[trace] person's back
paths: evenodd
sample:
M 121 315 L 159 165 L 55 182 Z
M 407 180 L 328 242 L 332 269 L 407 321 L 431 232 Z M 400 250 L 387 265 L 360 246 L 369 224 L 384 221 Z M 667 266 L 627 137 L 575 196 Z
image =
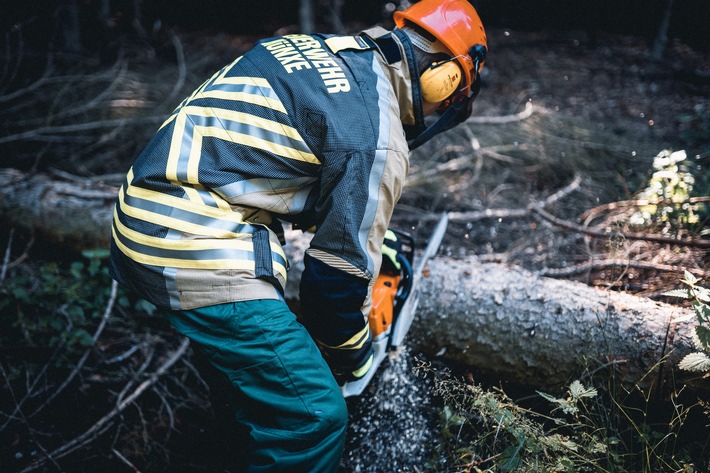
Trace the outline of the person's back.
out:
M 280 219 L 307 229 L 318 224 L 314 248 L 332 252 L 371 278 L 377 263 L 362 249 L 369 236 L 360 232 L 391 212 L 408 169 L 408 150 L 399 115 L 400 107 L 392 85 L 406 87 L 408 72 L 375 59 L 380 56 L 366 43 L 353 43 L 333 57 L 327 39 L 321 36 L 293 35 L 264 41 L 210 78 L 176 109 L 135 162 L 122 189 L 114 229 L 114 277 L 158 306 L 181 310 L 238 300 L 278 298 L 277 289 L 285 285 L 287 262 L 278 242 Z M 391 180 L 382 184 L 392 195 L 387 196 L 362 184 L 371 181 L 379 185 L 385 172 Z

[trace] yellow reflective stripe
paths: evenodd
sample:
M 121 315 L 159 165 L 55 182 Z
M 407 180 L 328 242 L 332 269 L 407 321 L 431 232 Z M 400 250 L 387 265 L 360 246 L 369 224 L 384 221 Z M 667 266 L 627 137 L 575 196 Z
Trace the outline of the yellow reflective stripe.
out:
M 173 240 L 146 235 L 131 229 L 122 224 L 117 215 L 117 210 L 114 210 L 114 223 L 121 234 L 132 241 L 144 245 L 172 250 L 191 250 L 195 251 L 204 250 L 235 249 L 249 251 L 253 251 L 253 245 L 251 240 L 224 239 L 210 240 L 201 239 L 193 240 Z M 123 252 L 136 261 L 143 263 L 164 266 L 187 268 L 240 269 L 254 269 L 254 263 L 249 260 L 238 260 L 233 259 L 219 260 L 208 260 L 178 259 L 159 257 L 143 254 L 125 247 L 116 236 L 114 229 L 114 241 L 121 247 Z M 273 268 L 286 280 L 287 274 L 285 266 L 272 260 Z M 282 249 L 276 245 L 272 244 L 271 249 L 285 257 Z M 234 263 L 240 261 L 245 261 L 249 264 Z
M 272 260 L 272 265 L 274 270 L 278 272 L 282 277 L 285 280 L 287 280 L 287 271 L 286 267 L 277 262 Z
M 121 243 L 116 235 L 115 230 L 112 230 L 114 241 L 121 251 L 131 259 L 139 263 L 157 266 L 181 268 L 202 269 L 234 269 L 255 270 L 255 264 L 253 261 L 224 259 L 216 260 L 186 260 L 160 257 L 142 254 L 130 249 Z
M 219 128 L 213 127 L 195 127 L 195 131 L 202 135 L 225 140 L 264 150 L 280 156 L 300 161 L 316 164 L 320 163 L 316 156 L 310 153 L 303 153 L 294 148 L 288 147 L 248 135 Z
M 199 127 L 193 127 L 192 132 L 192 136 L 187 167 L 187 183 L 195 185 L 199 184 L 199 165 L 201 157 L 202 147 L 202 141 L 203 137 Z
M 237 233 L 226 230 L 213 228 L 197 224 L 191 223 L 186 221 L 130 206 L 125 203 L 123 193 L 119 193 L 119 199 L 120 209 L 126 215 L 141 220 L 149 222 L 169 228 L 196 235 L 212 236 L 218 238 L 232 238 L 250 235 L 249 233 Z
M 226 69 L 224 73 L 216 82 L 216 84 L 243 85 L 254 85 L 260 87 L 271 89 L 272 88 L 266 79 L 259 77 L 238 76 L 232 77 L 224 77 L 227 73 Z
M 182 109 L 189 115 L 197 115 L 207 117 L 213 117 L 224 120 L 247 124 L 253 126 L 275 133 L 286 136 L 297 141 L 304 142 L 299 132 L 294 128 L 276 121 L 260 117 L 252 114 L 219 108 L 201 107 L 189 105 Z
M 266 97 L 262 95 L 251 94 L 244 92 L 234 92 L 214 90 L 213 91 L 201 92 L 191 97 L 187 102 L 188 103 L 198 98 L 213 98 L 250 103 L 266 107 L 286 114 L 287 112 L 282 103 L 277 99 Z M 185 107 L 183 107 L 167 118 L 160 127 L 161 129 L 177 118 Z
M 176 118 L 177 114 L 178 113 L 174 113 L 168 117 L 161 125 L 159 128 L 159 130 L 161 129 L 170 123 Z
M 320 164 L 319 159 L 313 154 L 300 151 L 296 149 L 273 143 L 269 141 L 230 131 L 225 131 L 223 135 L 218 132 L 206 133 L 202 131 L 209 128 L 219 130 L 221 127 L 194 127 L 188 169 L 188 182 L 196 184 L 203 135 L 221 138 L 273 152 L 279 155 L 314 164 Z M 267 131 L 281 135 L 305 144 L 304 140 L 295 128 L 267 119 L 250 114 L 218 108 L 187 106 L 182 111 L 188 115 L 193 115 L 216 118 L 221 121 L 223 120 L 246 124 L 260 128 Z M 246 139 L 237 139 L 237 137 L 249 137 Z
M 371 354 L 366 363 L 362 366 L 356 370 L 352 372 L 353 376 L 359 378 L 365 375 L 372 365 L 374 360 L 374 356 Z
M 242 214 L 233 210 L 227 211 L 213 207 L 195 203 L 185 199 L 146 189 L 136 186 L 129 186 L 126 192 L 130 196 L 147 200 L 201 215 L 221 220 L 237 223 L 245 223 Z
M 139 263 L 157 266 L 180 268 L 201 269 L 230 269 L 255 270 L 255 262 L 248 260 L 225 259 L 211 260 L 178 259 L 161 257 L 143 254 L 129 248 L 124 245 L 117 236 L 115 229 L 112 229 L 113 239 L 116 244 L 123 253 L 131 259 Z M 286 281 L 287 275 L 286 267 L 274 261 L 273 267 Z M 198 240 L 163 240 L 163 243 L 168 242 L 174 243 L 179 242 L 193 242 Z M 224 240 L 220 242 L 215 242 L 217 249 L 226 245 L 217 245 L 230 240 Z M 201 249 L 213 249 L 211 248 L 198 248 Z M 144 235 L 145 238 L 152 238 L 147 236 Z
M 270 247 L 271 251 L 276 253 L 283 257 L 286 262 L 288 259 L 283 249 L 280 245 L 273 242 L 270 242 Z M 280 263 L 278 263 L 274 261 L 274 264 L 278 265 Z
M 197 269 L 237 269 L 255 271 L 255 265 L 253 261 L 247 260 L 224 259 L 210 260 L 186 260 L 160 257 L 139 253 L 124 246 L 115 236 L 114 230 L 114 240 L 121 251 L 134 261 L 144 264 L 167 267 Z M 273 267 L 285 278 L 285 270 L 276 263 Z
M 285 108 L 281 102 L 277 99 L 266 97 L 262 95 L 243 92 L 238 92 L 214 90 L 209 90 L 200 94 L 198 98 L 212 98 L 243 102 L 263 106 L 283 113 L 287 113 Z
M 301 142 L 305 142 L 295 128 L 245 113 L 216 108 L 186 106 L 179 112 L 175 121 L 166 168 L 166 178 L 173 182 L 177 181 L 177 171 L 179 165 L 186 125 L 189 115 L 195 115 L 214 118 L 248 124 L 289 138 Z M 262 139 L 212 126 L 208 127 L 193 126 L 187 168 L 187 182 L 195 185 L 199 184 L 199 165 L 202 149 L 202 140 L 204 136 L 214 137 L 268 151 L 281 156 L 314 164 L 320 164 L 319 159 L 313 154 L 300 151 L 294 148 L 278 144 Z
M 182 187 L 182 188 L 190 201 L 201 204 L 205 204 L 204 203 L 202 199 L 197 190 L 197 189 L 189 187 Z
M 354 335 L 347 341 L 340 345 L 335 346 L 331 346 L 324 343 L 320 342 L 325 347 L 333 349 L 341 349 L 356 350 L 360 348 L 367 342 L 369 333 L 369 324 L 366 324 L 364 328 L 360 331 Z
M 173 182 L 178 181 L 177 176 L 177 172 L 181 148 L 182 146 L 185 123 L 187 118 L 186 115 L 181 112 L 179 112 L 175 120 L 175 125 L 172 134 L 168 158 L 166 166 L 166 177 L 168 181 Z
M 234 212 L 233 211 L 229 203 L 221 196 L 215 192 L 211 191 L 208 191 L 209 193 L 214 199 L 218 207 L 222 210 L 230 212 Z
M 195 251 L 204 250 L 229 249 L 235 249 L 249 251 L 253 251 L 253 245 L 251 239 L 247 240 L 241 240 L 232 238 L 222 239 L 192 239 L 176 240 L 157 237 L 144 234 L 127 227 L 118 219 L 117 210 L 114 210 L 114 222 L 119 232 L 127 238 L 137 243 L 158 248 L 174 250 L 191 250 Z

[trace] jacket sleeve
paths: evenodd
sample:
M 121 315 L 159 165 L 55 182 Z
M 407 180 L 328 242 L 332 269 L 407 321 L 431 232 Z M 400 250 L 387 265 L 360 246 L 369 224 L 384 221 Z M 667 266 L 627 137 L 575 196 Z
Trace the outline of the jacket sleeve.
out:
M 301 308 L 304 324 L 321 348 L 326 360 L 339 381 L 361 377 L 366 373 L 372 361 L 371 339 L 367 320 L 371 307 L 371 286 L 379 271 L 381 260 L 381 248 L 394 205 L 399 198 L 407 171 L 408 157 L 406 153 L 388 150 L 370 152 L 356 152 L 338 156 L 328 156 L 322 168 L 320 198 L 317 209 L 319 223 L 310 247 L 304 258 L 305 267 L 300 286 Z

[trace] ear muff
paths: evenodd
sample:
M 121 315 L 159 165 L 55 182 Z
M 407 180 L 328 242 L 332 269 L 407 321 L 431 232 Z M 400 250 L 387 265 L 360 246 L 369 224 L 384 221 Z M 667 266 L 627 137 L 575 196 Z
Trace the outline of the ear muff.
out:
M 424 100 L 431 103 L 436 103 L 444 100 L 457 90 L 461 81 L 462 76 L 460 68 L 455 61 L 448 60 L 443 62 L 434 63 L 420 75 L 420 81 Z

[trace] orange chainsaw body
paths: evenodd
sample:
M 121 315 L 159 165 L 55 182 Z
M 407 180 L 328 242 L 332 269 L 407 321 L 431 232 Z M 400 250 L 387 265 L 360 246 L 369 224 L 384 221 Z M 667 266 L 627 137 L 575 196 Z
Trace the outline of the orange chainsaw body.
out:
M 401 277 L 398 275 L 393 275 L 380 273 L 374 284 L 372 292 L 372 308 L 369 315 L 369 326 L 373 339 L 384 333 L 388 333 L 393 321 L 395 300 Z

